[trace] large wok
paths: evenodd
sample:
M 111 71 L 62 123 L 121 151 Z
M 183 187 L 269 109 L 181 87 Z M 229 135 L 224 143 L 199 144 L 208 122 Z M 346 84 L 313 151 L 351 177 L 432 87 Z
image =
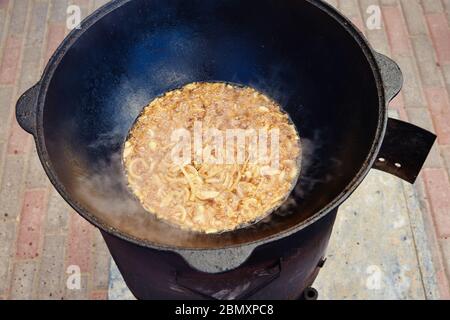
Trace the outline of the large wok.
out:
M 121 241 L 125 244 L 183 257 L 189 268 L 208 273 L 218 273 L 232 270 L 242 265 L 257 248 L 297 235 L 336 212 L 337 207 L 350 196 L 372 168 L 384 170 L 410 182 L 414 182 L 435 139 L 434 135 L 410 124 L 387 118 L 387 104 L 402 88 L 402 75 L 397 65 L 390 59 L 373 51 L 365 39 L 350 22 L 325 3 L 315 0 L 164 0 L 116 0 L 96 11 L 66 38 L 50 60 L 40 81 L 20 98 L 17 105 L 17 118 L 21 126 L 34 136 L 41 161 L 51 181 L 67 202 L 81 215 L 103 231 L 109 245 Z M 194 81 L 224 81 L 250 86 L 270 96 L 280 103 L 295 123 L 303 141 L 303 159 L 301 176 L 283 211 L 276 212 L 268 219 L 243 229 L 218 235 L 203 235 L 180 230 L 156 219 L 144 211 L 127 187 L 120 156 L 127 134 L 143 107 L 158 95 Z M 330 219 L 319 246 L 312 245 L 308 250 L 318 250 L 310 258 L 315 264 L 324 252 L 334 218 Z M 126 269 L 126 264 L 118 263 L 122 270 Z

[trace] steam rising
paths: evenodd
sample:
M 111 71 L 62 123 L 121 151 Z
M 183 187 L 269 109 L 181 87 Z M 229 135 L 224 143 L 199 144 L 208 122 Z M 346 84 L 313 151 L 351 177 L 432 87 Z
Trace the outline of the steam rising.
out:
M 100 135 L 97 140 L 89 145 L 89 149 L 117 150 L 103 160 L 90 164 L 90 174 L 78 177 L 75 192 L 78 198 L 84 199 L 84 207 L 102 223 L 114 229 L 138 239 L 146 239 L 152 242 L 169 245 L 184 243 L 188 244 L 197 235 L 181 230 L 158 219 L 144 209 L 137 198 L 133 194 L 128 186 L 122 159 L 122 148 L 125 138 L 116 131 Z M 321 180 L 314 178 L 314 173 L 319 170 L 321 161 L 317 157 L 319 149 L 324 147 L 321 135 L 318 131 L 312 139 L 302 139 L 301 143 L 302 149 L 301 172 L 297 183 L 288 199 L 279 208 L 257 224 L 264 223 L 268 229 L 272 223 L 279 223 L 282 218 L 292 214 L 297 214 L 302 202 L 318 183 L 323 183 L 332 179 L 331 175 L 326 176 Z M 257 225 L 253 224 L 246 228 L 255 229 Z

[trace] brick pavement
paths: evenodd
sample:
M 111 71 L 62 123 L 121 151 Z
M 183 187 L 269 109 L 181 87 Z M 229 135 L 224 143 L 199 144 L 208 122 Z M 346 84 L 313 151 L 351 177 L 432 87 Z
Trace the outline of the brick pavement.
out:
M 20 129 L 14 118 L 14 107 L 18 97 L 38 80 L 43 68 L 54 50 L 67 32 L 66 23 L 66 12 L 68 4 L 80 5 L 84 17 L 107 0 L 0 0 L 0 227 L 0 299 L 24 298 L 55 299 L 103 299 L 107 297 L 108 284 L 109 256 L 98 232 L 75 214 L 54 191 L 40 166 L 31 137 Z M 418 194 L 429 241 L 432 245 L 431 254 L 439 286 L 440 297 L 450 299 L 449 278 L 450 272 L 450 92 L 450 0 L 328 0 L 354 22 L 368 38 L 375 49 L 394 58 L 400 64 L 405 76 L 405 87 L 392 104 L 392 108 L 397 111 L 401 118 L 411 121 L 436 132 L 439 138 L 414 189 Z M 81 290 L 68 290 L 66 284 L 68 278 L 67 267 L 73 264 L 79 265 L 82 273 Z M 366 22 L 373 14 L 374 5 L 381 9 L 381 28 L 369 28 Z
M 106 299 L 107 295 L 110 257 L 98 231 L 83 220 L 65 203 L 51 186 L 41 166 L 30 136 L 21 130 L 14 118 L 15 100 L 28 88 L 37 82 L 46 63 L 67 32 L 66 23 L 66 11 L 69 4 L 79 4 L 84 15 L 107 1 L 27 0 L 0 0 L 0 184 L 0 244 L 0 298 L 11 299 Z M 69 290 L 66 285 L 69 276 L 66 272 L 69 265 L 79 265 L 82 273 L 81 290 Z

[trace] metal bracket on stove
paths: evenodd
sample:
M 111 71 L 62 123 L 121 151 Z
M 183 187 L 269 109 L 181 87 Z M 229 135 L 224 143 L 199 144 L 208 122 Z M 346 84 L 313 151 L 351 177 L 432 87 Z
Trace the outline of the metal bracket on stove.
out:
M 410 183 L 414 183 L 419 174 L 428 155 L 437 137 L 430 132 L 409 123 L 394 119 L 389 119 L 388 122 L 386 134 L 380 151 L 377 160 L 374 165 L 373 168 L 392 174 Z
M 250 267 L 246 266 L 229 272 L 218 274 L 201 273 L 197 271 L 193 270 L 184 271 L 176 273 L 175 277 L 177 285 L 188 290 L 199 297 L 218 300 L 225 300 L 246 299 L 255 293 L 264 288 L 280 276 L 281 270 L 281 259 L 274 262 L 267 262 L 255 267 Z

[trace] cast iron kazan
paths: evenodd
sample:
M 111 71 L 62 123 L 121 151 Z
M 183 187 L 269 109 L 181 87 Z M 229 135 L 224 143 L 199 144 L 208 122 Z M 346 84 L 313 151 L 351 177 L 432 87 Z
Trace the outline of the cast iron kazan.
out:
M 312 284 L 321 265 L 339 205 L 350 196 L 372 168 L 384 170 L 410 182 L 414 182 L 435 139 L 434 135 L 410 124 L 387 118 L 387 104 L 402 88 L 402 76 L 399 67 L 390 59 L 373 51 L 365 39 L 348 20 L 327 4 L 317 0 L 116 0 L 99 9 L 67 37 L 51 58 L 39 83 L 24 94 L 17 103 L 17 119 L 22 127 L 34 136 L 41 161 L 51 181 L 67 202 L 86 219 L 102 230 L 105 240 L 129 287 L 138 298 L 247 299 L 296 299 Z M 288 201 L 268 219 L 250 227 L 220 235 L 202 235 L 183 231 L 157 220 L 143 210 L 127 188 L 121 162 L 121 150 L 130 128 L 144 106 L 158 95 L 194 81 L 222 81 L 251 86 L 277 100 L 290 115 L 299 130 L 303 143 L 302 174 Z

